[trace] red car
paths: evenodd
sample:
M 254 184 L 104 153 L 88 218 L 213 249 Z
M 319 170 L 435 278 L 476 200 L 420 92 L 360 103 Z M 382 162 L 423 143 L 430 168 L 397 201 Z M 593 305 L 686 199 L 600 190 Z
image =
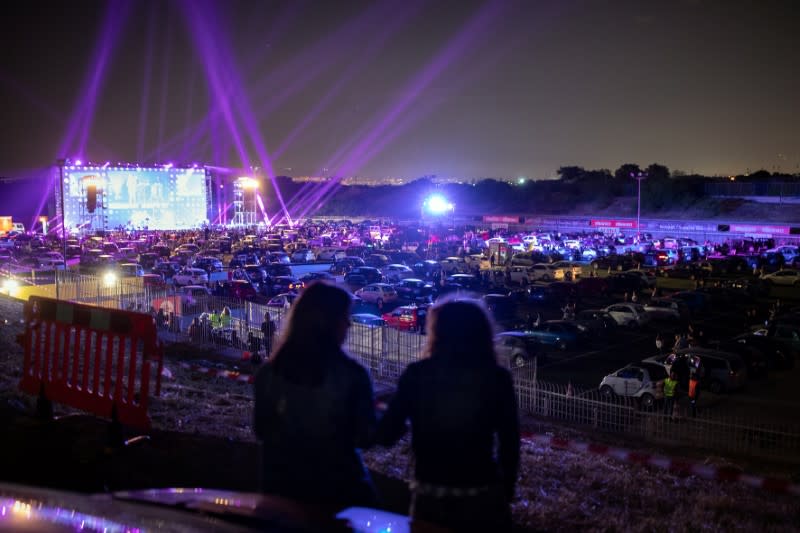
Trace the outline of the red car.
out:
M 241 299 L 249 299 L 254 297 L 258 294 L 252 283 L 246 280 L 232 280 L 232 281 L 224 283 L 222 291 L 225 296 Z
M 390 327 L 402 330 L 412 331 L 416 331 L 424 328 L 428 310 L 428 305 L 419 306 L 412 305 L 396 307 L 393 311 L 383 314 L 382 317 L 386 324 Z
M 162 275 L 160 274 L 146 274 L 140 277 L 144 286 L 148 287 L 160 289 L 166 288 L 166 284 Z

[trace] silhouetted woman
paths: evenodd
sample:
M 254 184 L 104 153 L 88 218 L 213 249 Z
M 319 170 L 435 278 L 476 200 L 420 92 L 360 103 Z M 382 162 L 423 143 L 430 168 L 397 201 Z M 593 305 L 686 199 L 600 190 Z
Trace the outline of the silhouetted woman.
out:
M 376 439 L 379 444 L 390 445 L 398 441 L 406 431 L 406 419 L 411 421 L 413 451 L 416 459 L 414 479 L 411 484 L 412 500 L 410 513 L 413 518 L 459 530 L 482 531 L 510 530 L 510 502 L 514 493 L 519 461 L 519 430 L 515 397 L 511 374 L 497 363 L 494 350 L 492 325 L 484 309 L 473 301 L 452 301 L 432 308 L 429 318 L 427 358 L 409 365 L 400 379 L 397 392 L 379 425 Z M 498 444 L 495 451 L 495 436 Z
M 366 370 L 344 353 L 341 347 L 349 328 L 351 299 L 347 292 L 329 284 L 315 283 L 306 288 L 294 304 L 290 313 L 288 327 L 277 350 L 257 374 L 255 384 L 254 431 L 261 444 L 261 482 L 263 491 L 305 502 L 343 507 L 354 505 L 376 505 L 375 494 L 369 475 L 362 462 L 358 448 L 367 444 L 374 429 L 375 416 L 372 386 Z

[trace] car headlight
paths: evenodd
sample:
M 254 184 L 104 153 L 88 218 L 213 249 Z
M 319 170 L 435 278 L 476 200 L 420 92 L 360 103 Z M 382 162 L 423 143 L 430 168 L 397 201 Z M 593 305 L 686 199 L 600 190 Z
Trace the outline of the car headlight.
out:
M 116 274 L 112 272 L 108 272 L 103 275 L 103 283 L 105 287 L 110 287 L 114 285 L 117 281 L 117 279 L 118 279 Z

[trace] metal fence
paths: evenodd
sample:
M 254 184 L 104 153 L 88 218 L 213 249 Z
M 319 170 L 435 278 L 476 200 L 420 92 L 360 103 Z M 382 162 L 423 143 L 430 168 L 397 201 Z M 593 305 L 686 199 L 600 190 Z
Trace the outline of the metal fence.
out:
M 537 380 L 536 363 L 512 369 L 519 407 L 522 412 L 614 433 L 634 436 L 651 442 L 685 445 L 706 449 L 768 457 L 800 458 L 800 425 L 772 423 L 763 418 L 758 421 L 722 414 L 712 410 L 702 411 L 693 416 L 685 402 L 679 402 L 675 413 L 664 414 L 658 402 L 651 410 L 643 409 L 636 400 L 623 398 L 607 399 L 596 389 L 582 390 L 572 386 L 548 383 Z M 106 307 L 154 313 L 159 309 L 164 310 L 163 334 L 175 340 L 218 349 L 239 350 L 265 349 L 260 323 L 268 316 L 276 323 L 276 339 L 286 323 L 287 310 L 238 299 L 215 296 L 190 297 L 176 293 L 171 289 L 142 286 L 140 279 L 132 278 L 106 284 L 100 277 L 58 272 L 60 298 Z M 419 359 L 423 353 L 426 336 L 416 332 L 401 331 L 383 326 L 352 324 L 345 347 L 369 372 L 374 381 L 394 385 L 407 365 Z M 230 310 L 230 319 L 223 327 L 211 328 L 207 320 L 211 312 L 226 309 Z M 40 294 L 56 297 L 53 284 L 37 286 Z
M 548 383 L 537 380 L 531 367 L 513 369 L 518 402 L 521 410 L 534 415 L 581 425 L 609 432 L 629 435 L 652 442 L 695 447 L 710 450 L 776 458 L 800 458 L 800 425 L 749 419 L 702 410 L 693 416 L 687 400 L 683 397 L 670 413 L 664 413 L 662 404 L 658 403 L 651 409 L 643 409 L 635 399 L 619 397 L 612 399 L 605 398 L 597 389 L 581 390 L 565 385 Z

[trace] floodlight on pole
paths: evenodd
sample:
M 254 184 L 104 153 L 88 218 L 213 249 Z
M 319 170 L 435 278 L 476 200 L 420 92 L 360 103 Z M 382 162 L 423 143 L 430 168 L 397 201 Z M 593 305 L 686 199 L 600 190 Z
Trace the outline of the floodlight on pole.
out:
M 258 181 L 250 177 L 240 177 L 236 179 L 242 189 L 258 189 L 259 185 Z
M 438 194 L 435 194 L 428 197 L 423 203 L 423 208 L 431 214 L 434 215 L 441 215 L 453 211 L 455 206 L 444 197 Z
M 641 184 L 642 180 L 648 177 L 647 173 L 640 171 L 636 173 L 632 172 L 630 174 L 631 178 L 636 179 L 638 184 L 637 193 L 637 224 L 636 228 L 637 232 L 637 243 L 641 241 L 640 221 L 641 203 Z
M 63 257 L 65 264 L 65 269 L 66 271 L 67 251 L 66 224 L 66 210 L 64 186 L 64 167 L 66 163 L 66 158 L 61 158 L 56 161 L 59 168 L 60 204 L 61 202 L 61 229 L 62 237 Z M 58 272 L 55 270 L 56 300 L 60 299 L 60 288 Z
M 235 181 L 236 186 L 241 190 L 241 219 L 239 222 L 246 225 L 256 223 L 257 216 L 256 212 L 257 206 L 257 197 L 259 186 L 258 180 L 248 176 L 237 177 Z M 252 194 L 252 209 L 247 207 L 247 201 L 245 196 L 248 191 Z

